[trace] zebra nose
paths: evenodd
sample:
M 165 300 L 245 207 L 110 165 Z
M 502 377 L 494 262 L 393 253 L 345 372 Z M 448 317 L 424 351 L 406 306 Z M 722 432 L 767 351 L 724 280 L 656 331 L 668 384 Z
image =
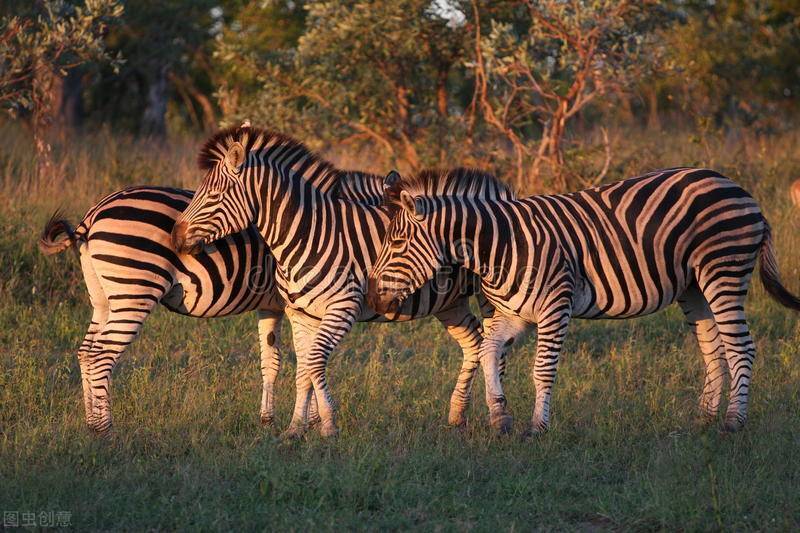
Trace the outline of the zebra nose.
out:
M 369 307 L 381 314 L 388 312 L 388 307 L 381 297 L 378 289 L 379 283 L 376 278 L 370 277 L 368 280 L 367 303 Z
M 378 279 L 370 277 L 368 279 L 367 302 L 368 306 L 380 314 L 386 314 L 392 312 L 397 306 L 398 301 L 391 295 L 387 294 L 381 295 L 379 291 L 379 283 Z

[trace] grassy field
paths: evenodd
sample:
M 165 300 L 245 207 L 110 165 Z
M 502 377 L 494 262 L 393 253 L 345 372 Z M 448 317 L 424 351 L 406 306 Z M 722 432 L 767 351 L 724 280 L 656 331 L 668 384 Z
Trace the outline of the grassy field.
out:
M 748 426 L 737 435 L 695 425 L 696 401 L 702 382 L 702 360 L 677 308 L 639 320 L 612 322 L 575 321 L 571 326 L 554 395 L 552 431 L 529 442 L 518 438 L 532 409 L 533 387 L 527 375 L 534 348 L 533 337 L 513 350 L 506 387 L 516 420 L 516 434 L 498 439 L 487 428 L 481 386 L 476 387 L 470 427 L 462 434 L 445 427 L 447 403 L 461 354 L 437 323 L 427 320 L 397 325 L 358 325 L 331 360 L 332 387 L 340 406 L 341 437 L 328 443 L 315 435 L 287 445 L 258 425 L 259 380 L 255 316 L 208 320 L 185 319 L 159 308 L 116 370 L 113 389 L 115 433 L 107 442 L 94 439 L 84 427 L 76 352 L 91 313 L 76 259 L 69 254 L 47 259 L 37 252 L 35 240 L 49 213 L 60 203 L 74 221 L 100 196 L 129 183 L 196 184 L 192 142 L 160 147 L 98 133 L 78 140 L 64 155 L 63 178 L 45 184 L 32 178 L 31 152 L 24 137 L 5 126 L 6 151 L 0 153 L 0 437 L 0 512 L 67 512 L 73 527 L 128 530 L 194 528 L 332 529 L 557 530 L 790 530 L 800 528 L 800 325 L 797 317 L 768 300 L 759 284 L 751 291 L 748 312 L 758 349 Z M 714 166 L 742 183 L 761 201 L 774 230 L 786 284 L 800 293 L 800 213 L 790 207 L 785 188 L 800 175 L 798 136 L 760 139 L 738 136 L 694 142 L 688 133 L 662 137 L 638 133 L 621 137 L 636 140 L 619 148 L 609 180 L 677 163 Z M 293 354 L 284 341 L 287 362 L 278 384 L 278 428 L 287 426 L 293 399 Z

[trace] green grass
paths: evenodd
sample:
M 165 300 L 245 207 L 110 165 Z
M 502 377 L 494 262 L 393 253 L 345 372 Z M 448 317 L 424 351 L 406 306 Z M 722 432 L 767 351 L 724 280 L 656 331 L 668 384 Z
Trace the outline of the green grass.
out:
M 800 528 L 800 326 L 796 316 L 767 300 L 760 286 L 754 286 L 747 309 L 758 348 L 748 425 L 740 434 L 725 434 L 695 425 L 696 402 L 702 383 L 702 361 L 677 309 L 639 320 L 611 322 L 576 321 L 571 325 L 554 394 L 552 430 L 529 442 L 518 437 L 531 412 L 534 395 L 527 371 L 534 351 L 533 336 L 512 352 L 506 388 L 516 421 L 516 434 L 500 439 L 488 431 L 480 384 L 475 388 L 469 428 L 462 434 L 445 427 L 446 409 L 461 357 L 457 348 L 435 321 L 357 326 L 331 360 L 330 373 L 334 395 L 339 403 L 340 438 L 328 443 L 312 433 L 304 440 L 286 445 L 258 424 L 259 380 L 255 316 L 210 320 L 187 319 L 159 309 L 116 369 L 113 386 L 114 435 L 107 441 L 94 439 L 84 427 L 76 350 L 91 313 L 74 256 L 40 257 L 34 239 L 57 200 L 65 202 L 74 220 L 101 194 L 129 182 L 159 182 L 157 174 L 138 175 L 143 148 L 135 144 L 123 155 L 99 155 L 85 176 L 50 185 L 21 180 L 10 169 L 24 168 L 24 149 L 0 156 L 5 175 L 0 196 L 0 403 L 0 511 L 69 511 L 75 528 L 128 530 L 194 528 L 330 529 L 565 530 L 585 529 L 788 530 Z M 738 160 L 716 154 L 724 170 L 742 167 L 761 179 L 742 180 L 764 205 L 775 231 L 786 283 L 798 292 L 800 224 L 782 192 L 793 175 L 800 176 L 799 156 L 777 140 L 756 159 Z M 293 359 L 286 325 L 283 334 L 287 362 L 278 383 L 278 428 L 287 426 L 293 401 Z M 696 157 L 669 149 L 637 160 L 642 169 Z M 55 194 L 77 179 L 76 193 Z M 161 183 L 188 181 L 190 173 L 185 177 L 162 178 Z M 102 182 L 105 168 L 117 169 Z M 783 146 L 780 158 L 770 147 Z M 653 136 L 644 145 L 659 146 Z

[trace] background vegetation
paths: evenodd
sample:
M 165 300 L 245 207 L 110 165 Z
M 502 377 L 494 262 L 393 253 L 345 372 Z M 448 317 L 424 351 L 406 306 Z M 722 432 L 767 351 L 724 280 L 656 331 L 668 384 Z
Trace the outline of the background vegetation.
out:
M 11 0 L 0 5 L 0 104 L 31 127 L 38 140 L 40 165 L 48 161 L 47 153 L 76 127 L 92 130 L 107 124 L 117 131 L 160 139 L 202 135 L 222 124 L 237 124 L 243 119 L 292 133 L 317 148 L 346 147 L 350 153 L 365 153 L 383 168 L 415 169 L 428 165 L 472 164 L 494 169 L 527 191 L 561 190 L 602 181 L 620 148 L 619 126 L 647 125 L 654 131 L 689 125 L 702 134 L 728 132 L 743 127 L 760 134 L 781 133 L 796 121 L 800 89 L 800 5 L 791 0 L 591 0 L 375 0 L 371 1 L 241 0 L 137 0 Z
M 787 186 L 800 175 L 800 137 L 796 131 L 800 79 L 798 7 L 791 1 L 571 2 L 344 1 L 300 2 L 225 0 L 10 2 L 0 5 L 0 105 L 12 113 L 0 126 L 0 426 L 0 511 L 69 511 L 73 526 L 100 529 L 250 528 L 457 529 L 584 529 L 790 530 L 800 528 L 800 418 L 800 326 L 795 316 L 771 302 L 755 283 L 747 306 L 758 350 L 747 430 L 730 436 L 693 424 L 703 371 L 698 349 L 676 309 L 637 321 L 573 323 L 556 385 L 553 431 L 533 441 L 494 438 L 486 428 L 479 385 L 468 431 L 461 435 L 444 427 L 446 404 L 461 355 L 434 321 L 356 327 L 332 359 L 331 375 L 343 433 L 335 443 L 309 439 L 286 446 L 257 424 L 260 388 L 254 316 L 193 321 L 159 309 L 116 369 L 114 383 L 115 436 L 109 441 L 96 441 L 84 427 L 75 352 L 91 313 L 76 259 L 69 254 L 45 260 L 36 249 L 36 237 L 49 214 L 61 204 L 73 221 L 104 194 L 130 184 L 195 185 L 200 179 L 194 164 L 198 143 L 211 129 L 244 119 L 293 133 L 342 166 L 382 172 L 391 166 L 477 164 L 493 170 L 527 192 L 563 190 L 681 164 L 713 167 L 741 183 L 760 201 L 774 229 L 786 285 L 800 293 L 800 216 L 788 201 Z M 526 373 L 535 347 L 531 338 L 513 351 L 506 388 L 519 429 L 527 419 L 534 395 Z M 293 395 L 291 347 L 284 341 L 287 363 L 279 382 L 278 428 L 288 425 Z

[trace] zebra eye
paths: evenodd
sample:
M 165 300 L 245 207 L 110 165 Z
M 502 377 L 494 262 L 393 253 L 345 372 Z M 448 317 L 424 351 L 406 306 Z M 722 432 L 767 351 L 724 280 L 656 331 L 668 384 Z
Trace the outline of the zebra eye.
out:
M 400 248 L 404 246 L 406 241 L 404 240 L 406 239 L 398 238 L 394 238 L 396 239 L 392 239 L 391 244 L 392 247 L 396 248 Z

